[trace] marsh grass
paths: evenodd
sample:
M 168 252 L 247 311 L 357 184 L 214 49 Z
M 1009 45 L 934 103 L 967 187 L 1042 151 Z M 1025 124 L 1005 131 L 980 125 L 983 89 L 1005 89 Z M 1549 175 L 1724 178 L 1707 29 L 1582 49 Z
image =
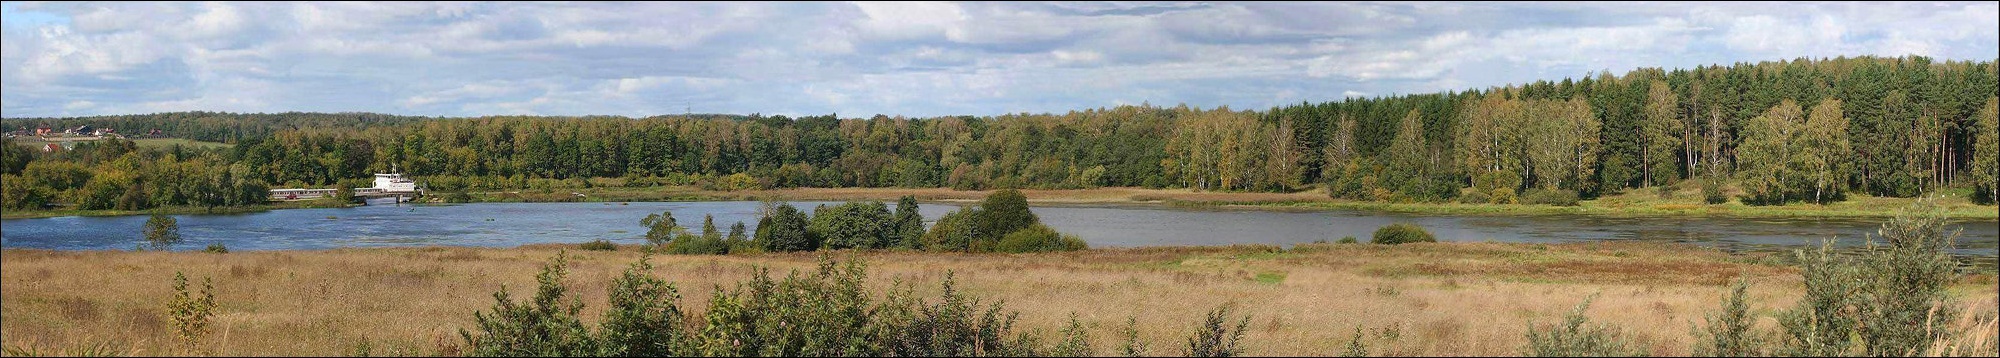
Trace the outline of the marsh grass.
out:
M 1555 319 L 1577 304 L 1573 292 L 1603 292 L 1584 315 L 1592 322 L 1638 330 L 1628 331 L 1636 349 L 1654 355 L 1690 355 L 1696 338 L 1686 327 L 1717 307 L 1738 275 L 1753 283 L 1746 292 L 1751 312 L 1773 312 L 1795 305 L 1802 292 L 1798 269 L 1693 246 L 1643 243 L 1552 244 L 1423 243 L 1399 245 L 1303 245 L 1277 253 L 1265 246 L 1121 248 L 1017 255 L 839 251 L 833 257 L 870 263 L 862 286 L 879 293 L 905 282 L 914 297 L 938 297 L 945 271 L 954 271 L 955 290 L 1022 312 L 1015 329 L 1057 337 L 1073 312 L 1089 337 L 1109 337 L 1096 354 L 1176 354 L 1209 310 L 1234 300 L 1239 315 L 1256 318 L 1241 342 L 1244 355 L 1327 355 L 1342 351 L 1353 327 L 1363 327 L 1371 355 L 1517 355 L 1526 343 L 1526 321 Z M 534 274 L 561 249 L 570 249 L 565 283 L 585 306 L 579 314 L 586 325 L 597 326 L 610 308 L 608 291 L 642 254 L 636 250 L 575 251 L 575 244 L 507 248 L 436 247 L 234 252 L 224 256 L 191 252 L 85 252 L 0 249 L 0 340 L 17 351 L 54 352 L 108 351 L 118 354 L 181 354 L 163 305 L 174 270 L 215 278 L 215 331 L 208 353 L 218 355 L 348 355 L 366 341 L 372 354 L 469 355 L 457 330 L 475 327 L 472 313 L 493 306 L 492 292 L 535 287 Z M 815 269 L 819 253 L 767 253 L 751 255 L 653 257 L 644 272 L 679 287 L 681 311 L 707 310 L 715 293 L 753 278 L 760 266 L 774 272 Z M 1952 286 L 1966 312 L 1953 325 L 1990 333 L 1953 336 L 1954 345 L 1933 347 L 1950 352 L 1988 352 L 1996 297 L 1991 281 L 1960 280 Z M 1249 279 L 1262 272 L 1285 272 L 1281 285 Z M 1772 318 L 1760 317 L 1759 329 L 1776 329 Z

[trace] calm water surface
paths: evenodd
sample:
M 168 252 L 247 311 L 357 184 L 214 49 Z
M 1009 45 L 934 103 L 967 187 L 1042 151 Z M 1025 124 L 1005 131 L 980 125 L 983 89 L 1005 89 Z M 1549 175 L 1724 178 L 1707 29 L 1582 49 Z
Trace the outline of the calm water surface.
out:
M 1572 216 L 1437 216 L 1345 211 L 1317 212 L 1211 211 L 1148 207 L 1033 207 L 1040 220 L 1059 231 L 1079 236 L 1093 247 L 1271 244 L 1282 246 L 1352 236 L 1365 241 L 1378 227 L 1397 222 L 1415 223 L 1428 229 L 1442 241 L 1485 241 L 1547 243 L 1607 240 L 1638 240 L 1695 243 L 1732 249 L 1769 249 L 1815 244 L 1825 238 L 1838 238 L 1843 245 L 1859 244 L 1880 222 L 1861 220 L 1778 220 L 1686 218 L 1603 218 Z M 292 209 L 230 215 L 177 215 L 184 242 L 175 249 L 196 251 L 211 243 L 222 243 L 232 250 L 312 249 L 433 245 L 504 247 L 541 243 L 579 243 L 602 238 L 629 244 L 643 243 L 639 219 L 650 213 L 672 211 L 682 225 L 699 231 L 703 215 L 713 215 L 721 231 L 740 220 L 754 232 L 758 202 L 490 203 L 452 205 L 395 205 L 387 200 L 360 207 L 333 209 Z M 67 250 L 128 250 L 142 243 L 141 230 L 146 216 L 68 217 L 0 221 L 0 247 Z M 1956 255 L 1995 257 L 2000 225 L 1990 221 L 1953 224 L 1964 230 Z M 929 204 L 919 207 L 923 216 L 931 221 L 957 208 L 957 204 Z M 823 202 L 793 202 L 806 211 Z

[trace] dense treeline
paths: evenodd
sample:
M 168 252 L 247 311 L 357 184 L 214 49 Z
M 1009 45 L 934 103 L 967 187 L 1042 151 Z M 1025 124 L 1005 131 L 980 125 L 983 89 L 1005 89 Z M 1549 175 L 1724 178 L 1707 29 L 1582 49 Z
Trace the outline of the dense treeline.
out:
M 110 139 L 79 144 L 75 150 L 43 154 L 40 160 L 21 162 L 17 173 L 13 163 L 8 163 L 8 173 L 0 174 L 0 207 L 10 210 L 37 209 L 54 202 L 71 203 L 77 210 L 140 210 L 166 206 L 190 206 L 201 207 L 236 206 L 262 203 L 269 195 L 269 185 L 253 174 L 250 166 L 239 162 L 231 163 L 217 150 L 140 150 L 129 140 Z M 7 142 L 8 150 L 25 150 Z
M 627 185 L 702 185 L 716 188 L 811 187 L 1085 188 L 1103 186 L 1183 187 L 1207 190 L 1290 191 L 1322 186 L 1333 196 L 1364 200 L 1565 203 L 1637 188 L 1658 187 L 1698 178 L 1706 187 L 1735 182 L 1747 204 L 1838 201 L 1849 192 L 1905 198 L 1950 187 L 1975 187 L 1978 201 L 1995 196 L 1992 152 L 1978 150 L 1996 134 L 1980 126 L 1996 98 L 1996 62 L 1935 61 L 1922 57 L 1886 58 L 1864 57 L 1734 64 L 1667 71 L 1655 68 L 1489 89 L 1299 104 L 1259 112 L 1142 105 L 1068 112 L 974 117 L 840 119 L 833 115 L 790 118 L 784 116 L 532 117 L 489 117 L 404 121 L 404 117 L 345 115 L 278 115 L 297 129 L 275 129 L 268 136 L 226 125 L 237 144 L 220 162 L 244 166 L 249 178 L 283 186 L 322 186 L 396 168 L 443 190 L 519 188 L 575 178 L 625 177 Z M 180 113 L 118 117 L 130 121 L 170 122 L 200 115 Z M 254 115 L 220 115 L 224 122 L 251 122 Z

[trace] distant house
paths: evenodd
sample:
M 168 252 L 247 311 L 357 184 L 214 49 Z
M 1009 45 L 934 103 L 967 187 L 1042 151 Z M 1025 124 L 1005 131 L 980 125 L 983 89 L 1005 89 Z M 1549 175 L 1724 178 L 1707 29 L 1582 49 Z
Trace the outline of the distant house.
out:
M 38 136 L 44 136 L 48 135 L 52 133 L 52 128 L 46 125 L 41 126 L 37 127 L 34 133 Z
M 55 152 L 63 150 L 63 147 L 58 144 L 54 143 L 48 143 L 42 148 L 43 152 Z

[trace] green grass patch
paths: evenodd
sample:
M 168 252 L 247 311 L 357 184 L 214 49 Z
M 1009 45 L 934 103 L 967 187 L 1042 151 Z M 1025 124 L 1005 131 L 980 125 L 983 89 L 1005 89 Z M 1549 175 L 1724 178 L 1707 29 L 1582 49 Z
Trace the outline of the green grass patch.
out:
M 1280 284 L 1287 276 L 1285 272 L 1279 271 L 1266 271 L 1257 273 L 1253 279 L 1256 282 L 1267 284 Z

